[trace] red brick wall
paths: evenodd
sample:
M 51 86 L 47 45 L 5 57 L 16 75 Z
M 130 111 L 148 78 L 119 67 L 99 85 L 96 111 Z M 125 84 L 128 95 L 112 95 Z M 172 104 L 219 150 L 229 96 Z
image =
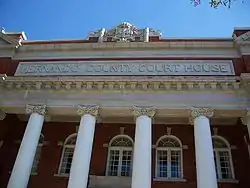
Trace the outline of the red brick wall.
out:
M 43 146 L 37 176 L 32 176 L 29 184 L 29 188 L 63 188 L 67 186 L 68 178 L 58 177 L 54 176 L 57 172 L 61 157 L 62 146 L 58 146 L 58 142 L 63 141 L 71 134 L 75 133 L 77 123 L 45 123 L 43 129 L 43 133 L 48 144 Z M 246 144 L 244 138 L 247 134 L 247 128 L 239 123 L 237 126 L 217 126 L 218 130 L 218 135 L 222 136 L 228 140 L 230 144 L 236 146 L 237 149 L 232 150 L 232 154 L 236 179 L 239 180 L 239 184 L 227 183 L 220 183 L 220 188 L 246 188 L 250 182 L 250 176 L 245 169 L 249 169 L 250 165 L 250 161 Z M 5 141 L 0 151 L 0 187 L 6 187 L 10 173 L 9 172 L 12 168 L 19 146 L 20 145 L 14 141 L 21 139 L 27 122 L 21 122 L 13 115 L 8 115 L 4 121 L 0 121 L 0 139 Z M 184 178 L 188 181 L 184 182 L 152 182 L 154 188 L 162 188 L 166 187 L 177 188 L 192 188 L 196 187 L 195 151 L 194 142 L 193 127 L 189 125 L 171 125 L 172 134 L 176 136 L 181 140 L 183 145 L 187 145 L 189 149 L 184 149 L 183 152 Z M 103 144 L 109 143 L 109 140 L 120 133 L 120 127 L 125 127 L 124 133 L 130 136 L 134 139 L 135 126 L 132 124 L 98 124 L 96 127 L 91 165 L 90 170 L 93 175 L 105 176 L 106 164 L 107 160 L 108 148 L 103 147 Z M 155 145 L 157 140 L 166 133 L 166 125 L 153 125 L 153 137 L 152 144 Z M 152 175 L 154 178 L 155 162 L 155 151 L 153 148 L 152 157 Z
M 243 61 L 246 68 L 246 72 L 249 73 L 250 73 L 250 55 L 246 55 L 242 56 Z
M 0 74 L 7 74 L 8 69 L 9 70 L 11 62 L 11 58 L 0 58 Z

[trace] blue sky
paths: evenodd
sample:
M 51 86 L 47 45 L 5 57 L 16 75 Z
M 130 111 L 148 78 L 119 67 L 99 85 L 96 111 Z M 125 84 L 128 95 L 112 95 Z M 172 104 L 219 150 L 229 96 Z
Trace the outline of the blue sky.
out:
M 202 4 L 198 7 L 194 7 L 190 4 L 190 0 L 125 0 L 127 1 L 117 0 L 102 1 L 86 0 L 23 0 L 19 1 L 15 0 L 0 0 L 0 26 L 5 28 L 8 31 L 24 31 L 30 40 L 65 39 L 73 39 L 86 38 L 89 32 L 101 28 L 110 28 L 115 26 L 124 21 L 130 22 L 140 28 L 149 27 L 162 30 L 164 37 L 231 37 L 232 33 L 234 27 L 250 27 L 250 0 L 245 0 L 244 4 L 239 1 L 234 3 L 231 10 L 223 7 L 216 9 L 210 8 L 208 4 L 208 0 L 201 0 Z

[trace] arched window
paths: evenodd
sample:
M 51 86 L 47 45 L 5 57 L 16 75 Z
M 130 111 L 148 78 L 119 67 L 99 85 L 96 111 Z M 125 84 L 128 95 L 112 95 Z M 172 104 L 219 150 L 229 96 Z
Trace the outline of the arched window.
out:
M 32 168 L 31 170 L 31 174 L 33 174 L 33 175 L 37 174 L 37 170 L 41 154 L 43 143 L 44 139 L 44 135 L 42 134 L 41 133 L 37 147 L 35 156 L 33 162 Z
M 62 154 L 61 159 L 59 170 L 59 174 L 63 174 L 68 175 L 70 171 L 72 161 L 73 157 L 74 150 L 77 136 L 77 134 L 75 133 L 66 138 L 65 142 L 64 142 Z
M 159 138 L 156 144 L 156 169 L 155 174 L 156 172 L 156 178 L 173 179 L 179 179 L 183 177 L 182 162 L 182 145 L 180 141 L 177 137 L 171 135 L 167 135 L 160 138 Z
M 218 136 L 214 136 L 212 139 L 213 141 L 213 145 L 215 162 L 217 178 L 219 180 L 227 180 L 234 179 L 233 166 L 232 162 L 231 151 L 229 143 L 223 138 Z
M 107 168 L 106 172 L 107 176 L 131 176 L 132 174 L 132 155 L 133 145 L 133 141 L 129 136 L 123 135 L 120 135 L 116 136 L 110 141 L 109 146 L 109 152 L 108 157 Z

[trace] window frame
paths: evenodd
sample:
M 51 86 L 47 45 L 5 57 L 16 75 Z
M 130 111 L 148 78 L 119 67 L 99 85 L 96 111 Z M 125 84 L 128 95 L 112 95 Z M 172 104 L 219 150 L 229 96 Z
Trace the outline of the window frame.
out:
M 112 138 L 109 143 L 108 150 L 108 152 L 106 166 L 105 176 L 112 177 L 130 177 L 132 176 L 133 162 L 133 153 L 134 144 L 133 140 L 130 136 L 121 134 L 122 135 L 117 135 Z M 122 164 L 121 166 L 122 161 L 123 151 L 131 151 L 131 169 L 130 176 L 121 176 L 121 172 Z M 117 176 L 111 176 L 107 173 L 109 173 L 110 155 L 110 150 L 117 151 L 119 150 L 119 160 L 118 167 Z M 130 140 L 132 143 L 133 144 L 132 147 L 115 146 L 111 146 L 113 142 L 117 139 L 122 138 L 120 137 L 124 137 Z
M 184 172 L 183 167 L 183 149 L 182 144 L 180 140 L 180 139 L 173 135 L 164 135 L 159 138 L 156 143 L 155 156 L 155 179 L 160 180 L 166 181 L 167 180 L 172 180 L 170 181 L 179 180 L 183 180 L 184 175 L 183 177 Z M 167 162 L 168 166 L 167 167 L 167 177 L 159 177 L 158 174 L 158 151 L 167 151 Z M 180 151 L 180 177 L 171 177 L 171 151 Z M 159 144 L 161 140 L 166 139 L 166 138 L 175 139 L 173 140 L 177 141 L 180 147 L 158 147 Z
M 38 167 L 40 162 L 42 151 L 42 149 L 44 145 L 44 135 L 41 133 L 39 138 L 38 145 L 37 144 L 35 155 L 33 161 L 31 170 L 30 174 L 33 175 L 37 175 L 38 173 Z M 37 161 L 35 164 L 35 160 L 37 159 Z M 32 170 L 35 168 L 35 171 Z M 39 151 L 39 155 L 37 155 L 38 153 Z M 35 165 L 36 163 L 36 167 Z
M 63 144 L 63 148 L 62 150 L 61 157 L 58 170 L 58 174 L 62 176 L 69 176 L 69 173 L 63 173 L 61 172 L 62 168 L 63 158 L 64 160 L 65 152 L 66 148 L 71 148 L 75 149 L 75 143 L 74 145 L 72 144 L 67 144 L 67 142 L 71 139 L 75 137 L 77 138 L 77 133 L 72 133 L 74 134 L 69 135 L 65 140 Z M 74 152 L 73 153 L 74 155 Z
M 213 151 L 215 156 L 214 157 L 216 161 L 215 162 L 215 166 L 217 173 L 217 181 L 228 181 L 235 180 L 234 166 L 233 163 L 231 149 L 229 142 L 224 138 L 216 135 L 217 136 L 212 136 L 212 142 L 215 139 L 217 139 L 224 143 L 227 146 L 224 148 L 217 148 L 213 147 Z M 229 161 L 228 161 L 230 166 L 232 178 L 228 179 L 226 178 L 222 178 L 221 167 L 219 155 L 219 152 L 228 152 Z

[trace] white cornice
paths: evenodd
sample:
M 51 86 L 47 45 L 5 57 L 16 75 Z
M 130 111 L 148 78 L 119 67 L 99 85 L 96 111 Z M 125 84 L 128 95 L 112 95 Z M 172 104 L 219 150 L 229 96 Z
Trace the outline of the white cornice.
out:
M 0 38 L 7 42 L 11 45 L 12 45 L 16 48 L 18 48 L 21 44 L 22 43 L 18 43 L 20 42 L 6 35 L 5 33 L 1 32 L 0 33 Z
M 35 44 L 30 44 L 23 42 L 24 45 L 22 46 L 21 50 L 24 51 L 50 50 L 79 50 L 77 49 L 86 50 L 109 50 L 130 49 L 138 49 L 136 50 L 143 49 L 177 49 L 181 48 L 188 49 L 199 49 L 220 48 L 233 48 L 234 46 L 233 40 L 231 41 L 173 41 L 169 40 L 171 41 L 159 42 L 142 42 L 120 43 L 112 43 L 114 42 L 108 43 L 63 43 Z
M 161 91 L 170 90 L 174 90 L 178 91 L 185 90 L 209 90 L 213 89 L 218 90 L 238 90 L 240 87 L 240 82 L 236 81 L 240 79 L 237 77 L 187 77 L 183 76 L 179 77 L 172 76 L 154 77 L 153 78 L 147 77 L 102 77 L 85 77 L 79 76 L 77 77 L 7 77 L 1 84 L 2 89 L 12 90 L 13 89 L 24 90 L 28 89 L 35 90 L 88 90 L 86 91 L 95 90 L 106 90 L 111 91 L 124 90 L 139 90 L 144 91 L 157 90 Z

